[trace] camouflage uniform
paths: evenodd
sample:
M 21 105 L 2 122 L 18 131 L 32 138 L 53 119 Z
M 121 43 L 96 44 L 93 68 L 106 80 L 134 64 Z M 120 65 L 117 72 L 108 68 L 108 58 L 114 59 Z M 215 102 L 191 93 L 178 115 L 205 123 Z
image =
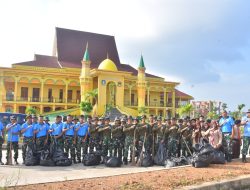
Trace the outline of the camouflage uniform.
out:
M 130 158 L 132 155 L 134 143 L 134 132 L 135 134 L 134 128 L 129 128 L 134 124 L 126 124 L 123 129 L 123 131 L 125 135 L 125 139 L 124 154 L 124 158 L 126 161 L 128 157 L 128 153 L 130 150 Z
M 158 148 L 160 143 L 164 143 L 165 146 L 166 144 L 167 136 L 167 132 L 168 130 L 165 125 L 161 125 L 160 127 L 159 124 L 155 130 L 156 134 L 155 152 L 157 152 Z
M 174 156 L 175 157 L 177 156 L 178 146 L 178 126 L 176 125 L 174 125 L 170 127 L 169 130 L 168 142 L 167 147 L 168 157 Z
M 10 153 L 10 143 L 11 143 L 11 149 L 15 150 L 14 151 L 14 160 L 17 160 L 18 158 L 18 142 L 12 142 L 7 142 L 7 150 L 6 159 L 8 163 L 8 156 Z
M 65 152 L 66 152 L 68 157 L 69 157 L 69 153 L 70 151 L 71 159 L 74 160 L 75 160 L 75 144 L 73 143 L 75 139 L 74 140 L 74 136 L 65 136 L 65 145 L 64 143 Z
M 36 147 L 37 151 L 41 151 L 44 150 L 46 138 L 48 137 L 44 136 L 42 137 L 37 137 L 36 142 Z
M 84 158 L 87 153 L 88 149 L 88 142 L 87 137 L 85 141 L 84 142 L 85 137 L 79 136 L 78 135 L 77 140 L 76 148 L 77 160 L 80 161 L 81 159 L 81 149 L 83 149 L 82 154 L 82 158 Z
M 181 126 L 178 131 L 178 133 L 179 133 L 181 137 L 180 139 L 181 151 L 181 155 L 184 156 L 191 156 L 189 151 L 190 150 L 191 152 L 192 148 L 192 129 L 191 127 Z M 187 142 L 187 146 L 186 144 Z M 189 150 L 187 149 L 189 148 Z M 188 145 L 188 148 L 187 147 Z
M 232 148 L 231 133 L 222 133 L 223 137 L 222 141 L 223 151 L 224 149 L 225 156 L 227 160 L 231 158 L 233 153 Z
M 89 130 L 90 134 L 89 143 L 89 150 L 91 154 L 94 150 L 94 147 L 98 153 L 99 152 L 101 151 L 101 146 L 99 142 L 100 142 L 100 138 L 98 130 L 99 129 L 99 125 L 97 125 L 91 124 Z
M 243 142 L 242 155 L 246 156 L 249 148 L 250 142 L 250 137 L 248 136 L 244 136 L 243 138 Z
M 122 153 L 123 143 L 123 126 L 121 125 L 114 125 L 112 128 L 111 133 L 112 131 L 112 142 L 113 156 L 117 156 L 117 151 L 118 153 L 118 157 L 121 161 L 122 157 Z
M 102 155 L 103 157 L 107 157 L 109 152 L 109 155 L 112 155 L 112 150 L 111 135 L 111 125 L 104 125 L 103 128 L 99 128 L 99 130 L 98 131 L 102 133 L 102 140 L 101 138 L 102 146 Z
M 143 151 L 142 148 L 144 140 L 145 134 L 146 132 L 146 136 L 144 146 L 145 150 L 145 154 L 150 155 L 151 155 L 152 149 L 152 145 L 153 137 L 152 139 L 153 132 L 152 134 L 153 128 L 148 124 L 140 124 L 140 126 L 138 130 L 139 130 L 138 137 L 140 143 L 138 145 L 138 155 L 140 155 L 140 152 Z
M 28 147 L 32 148 L 34 143 L 33 138 L 34 137 L 23 137 L 22 153 L 23 160 L 25 160 L 27 147 Z
M 62 137 L 55 139 L 55 137 L 51 135 L 51 143 L 57 145 L 57 147 L 61 148 L 63 151 L 64 147 L 64 141 L 63 137 Z

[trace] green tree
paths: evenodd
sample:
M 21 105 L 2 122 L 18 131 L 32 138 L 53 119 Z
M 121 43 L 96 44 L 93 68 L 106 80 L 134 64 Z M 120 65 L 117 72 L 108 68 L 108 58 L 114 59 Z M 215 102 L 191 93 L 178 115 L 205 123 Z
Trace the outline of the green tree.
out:
M 144 115 L 148 113 L 148 109 L 145 107 L 139 107 L 138 110 L 139 114 Z
M 81 111 L 83 111 L 85 116 L 89 114 L 93 109 L 93 107 L 91 103 L 86 101 L 84 101 L 80 103 L 80 107 Z
M 177 109 L 177 113 L 178 113 L 180 117 L 189 116 L 190 116 L 191 111 L 194 109 L 192 104 L 188 103 L 190 104 L 188 104 L 181 106 Z
M 25 111 L 26 114 L 29 115 L 33 115 L 31 114 L 36 115 L 37 114 L 37 110 L 35 108 L 31 107 L 27 107 Z
M 87 100 L 89 100 L 93 98 L 96 105 L 97 103 L 98 89 L 97 87 L 96 89 L 94 89 L 91 91 L 86 92 L 85 96 Z
M 223 103 L 221 107 L 222 107 L 223 110 L 226 110 L 228 108 L 226 103 Z

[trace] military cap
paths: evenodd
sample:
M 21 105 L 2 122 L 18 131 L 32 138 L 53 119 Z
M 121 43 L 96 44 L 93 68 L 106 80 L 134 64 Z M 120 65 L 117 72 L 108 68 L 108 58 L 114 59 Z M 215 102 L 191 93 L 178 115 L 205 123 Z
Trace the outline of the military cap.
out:
M 79 119 L 76 117 L 74 117 L 73 120 L 76 121 Z
M 146 115 L 142 115 L 141 117 L 142 119 L 146 119 Z
M 10 115 L 10 120 L 16 120 L 16 116 L 12 115 L 11 117 Z
M 206 121 L 207 123 L 211 123 L 211 119 L 207 119 Z
M 174 117 L 172 117 L 171 120 L 176 120 L 176 118 Z
M 134 118 L 130 115 L 126 118 L 132 120 Z
M 32 115 L 28 115 L 27 114 L 26 119 L 31 119 L 32 117 Z
M 132 119 L 138 121 L 140 120 L 136 117 L 135 117 Z
M 178 121 L 179 123 L 183 123 L 183 119 L 179 119 Z
M 45 117 L 45 121 L 50 121 L 49 117 Z
M 121 118 L 121 122 L 126 122 L 126 119 L 125 118 Z
M 58 115 L 57 114 L 56 118 L 62 118 L 62 116 Z
M 111 119 L 107 116 L 106 118 L 105 116 L 105 120 L 109 120 Z
M 37 118 L 37 116 L 36 115 L 32 115 L 32 118 Z

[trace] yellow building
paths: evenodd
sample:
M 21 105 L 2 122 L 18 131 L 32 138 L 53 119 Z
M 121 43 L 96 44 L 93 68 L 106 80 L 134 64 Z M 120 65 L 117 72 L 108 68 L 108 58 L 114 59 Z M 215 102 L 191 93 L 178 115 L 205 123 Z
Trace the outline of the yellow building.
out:
M 179 105 L 188 103 L 193 97 L 177 90 L 176 87 L 179 83 L 167 81 L 160 77 L 147 73 L 142 55 L 136 69 L 129 65 L 120 63 L 115 41 L 113 36 L 104 35 L 60 28 L 56 28 L 56 32 L 52 56 L 38 55 L 36 54 L 33 61 L 12 64 L 12 68 L 0 67 L 0 112 L 15 112 L 24 113 L 27 107 L 35 107 L 40 114 L 61 110 L 79 111 L 79 103 L 86 100 L 85 93 L 94 89 L 98 89 L 98 93 L 97 102 L 95 106 L 95 112 L 98 116 L 104 114 L 106 105 L 111 105 L 122 113 L 134 115 L 138 115 L 138 108 L 145 107 L 150 114 L 155 114 L 169 117 L 175 115 L 176 109 Z

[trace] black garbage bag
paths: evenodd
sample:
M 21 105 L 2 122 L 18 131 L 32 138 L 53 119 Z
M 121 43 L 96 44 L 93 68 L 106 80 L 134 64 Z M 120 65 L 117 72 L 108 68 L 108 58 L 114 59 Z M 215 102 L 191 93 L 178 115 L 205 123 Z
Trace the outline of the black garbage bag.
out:
M 31 148 L 33 147 L 28 146 L 26 150 L 28 151 L 26 151 L 25 164 L 27 166 L 32 166 L 39 165 L 40 160 L 39 155 L 36 151 L 35 153 L 35 149 Z
M 213 159 L 212 157 L 212 162 L 210 163 L 215 164 L 225 164 L 225 156 L 223 152 L 222 151 L 214 150 L 214 151 L 212 154 Z
M 72 164 L 72 160 L 67 157 L 67 156 L 62 149 L 56 146 L 54 148 L 53 155 L 53 159 L 55 163 L 56 166 L 70 166 Z
M 194 145 L 193 148 L 194 152 L 202 154 L 206 154 L 211 153 L 215 150 L 214 149 L 211 144 L 209 144 L 208 140 L 203 138 L 203 139 L 200 140 L 200 143 Z
M 192 166 L 197 167 L 195 168 L 208 167 L 211 162 L 213 158 L 213 155 L 210 153 L 206 154 L 194 153 L 193 155 L 192 162 Z
M 101 156 L 97 154 L 93 153 L 89 153 L 85 155 L 83 159 L 83 165 L 88 166 L 92 166 L 99 165 L 101 160 Z
M 165 165 L 167 167 L 173 167 L 187 165 L 191 164 L 190 158 L 187 158 L 183 156 L 179 157 L 175 158 L 177 157 L 172 157 L 166 160 Z
M 55 166 L 55 163 L 52 159 L 52 157 L 49 150 L 48 149 L 46 150 L 41 151 L 40 161 L 40 165 L 43 166 Z
M 152 166 L 154 161 L 153 160 L 151 155 L 147 154 L 146 154 L 143 159 L 141 163 L 141 166 L 144 167 L 148 167 Z
M 105 166 L 110 167 L 121 167 L 121 163 L 122 165 L 121 159 L 120 159 L 116 157 L 115 157 L 111 156 L 113 157 L 108 157 L 105 162 Z
M 158 150 L 154 158 L 154 163 L 157 165 L 163 166 L 165 165 L 165 161 L 167 156 L 166 149 L 164 144 L 160 143 L 158 149 Z
M 167 159 L 165 162 L 165 167 L 176 167 L 176 162 L 174 161 L 170 158 L 171 159 Z

